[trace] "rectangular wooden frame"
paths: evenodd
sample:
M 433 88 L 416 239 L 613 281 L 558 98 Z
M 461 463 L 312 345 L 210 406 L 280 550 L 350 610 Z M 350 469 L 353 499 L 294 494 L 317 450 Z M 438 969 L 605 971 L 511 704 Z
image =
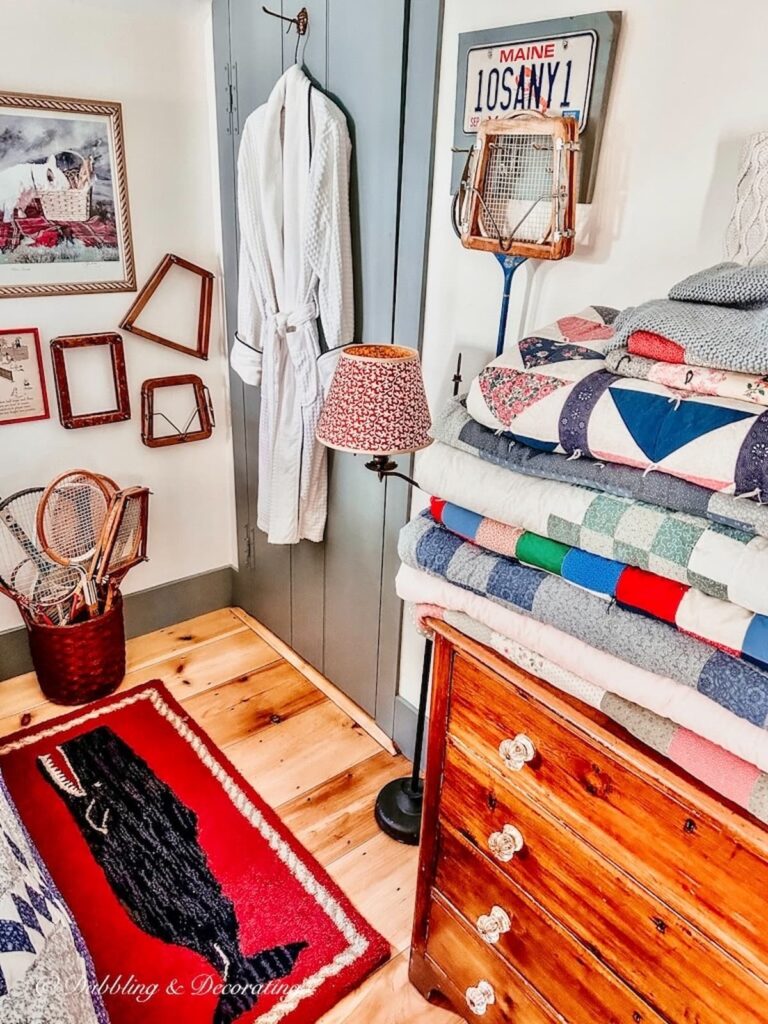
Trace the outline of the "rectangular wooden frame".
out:
M 33 335 L 34 344 L 40 382 L 40 387 L 43 406 L 42 414 L 31 416 L 24 416 L 7 420 L 0 420 L 0 426 L 43 420 L 50 418 L 50 412 L 42 354 L 39 328 L 28 327 L 15 329 L 0 329 L 0 335 Z
M 215 422 L 212 404 L 209 390 L 200 377 L 193 374 L 147 379 L 142 386 L 142 441 L 147 447 L 157 448 L 205 440 L 212 435 Z M 159 437 L 155 437 L 153 428 L 155 415 L 154 400 L 156 390 L 184 385 L 193 387 L 196 404 L 196 410 L 201 426 L 198 431 L 181 433 L 176 426 L 177 433 Z
M 174 254 L 169 253 L 161 261 L 146 284 L 141 290 L 120 324 L 121 328 L 148 340 L 194 357 L 207 360 L 209 350 L 214 274 Z M 136 326 L 136 322 L 167 274 L 174 265 L 199 276 L 201 280 L 201 286 L 196 344 L 194 349 Z
M 60 421 L 66 429 L 77 429 L 119 422 L 130 419 L 130 405 L 123 342 L 122 336 L 115 333 L 103 333 L 91 335 L 57 337 L 51 341 L 51 349 Z M 66 352 L 77 349 L 109 345 L 117 405 L 116 409 L 78 415 L 73 414 L 66 364 Z

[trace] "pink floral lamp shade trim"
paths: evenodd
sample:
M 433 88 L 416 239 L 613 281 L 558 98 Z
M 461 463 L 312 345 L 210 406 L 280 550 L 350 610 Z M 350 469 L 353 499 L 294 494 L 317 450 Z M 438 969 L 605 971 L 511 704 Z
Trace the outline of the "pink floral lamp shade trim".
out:
M 429 434 L 431 420 L 424 387 L 418 353 L 415 349 L 392 345 L 351 345 L 342 351 L 317 428 L 317 439 L 327 446 L 339 450 L 372 455 L 393 455 L 411 452 L 427 447 L 431 442 Z

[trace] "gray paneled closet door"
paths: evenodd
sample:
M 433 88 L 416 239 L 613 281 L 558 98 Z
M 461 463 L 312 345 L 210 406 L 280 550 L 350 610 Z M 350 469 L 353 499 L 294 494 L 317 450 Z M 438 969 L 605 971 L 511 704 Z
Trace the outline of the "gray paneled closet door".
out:
M 346 112 L 353 144 L 352 207 L 357 342 L 420 345 L 431 176 L 434 113 L 442 7 L 440 0 L 306 0 L 311 29 L 299 53 L 308 74 Z M 397 532 L 407 516 L 407 486 L 396 479 L 381 485 L 357 457 L 331 454 L 328 524 L 324 543 L 274 547 L 255 527 L 256 516 L 259 392 L 232 376 L 232 400 L 240 567 L 237 600 L 361 705 L 391 734 L 399 649 L 399 605 L 394 594 Z M 279 75 L 294 61 L 296 33 L 262 12 L 258 0 L 213 0 L 228 328 L 230 337 L 236 326 L 238 247 L 235 172 L 241 130 L 247 116 L 266 99 Z M 271 9 L 294 16 L 303 0 L 277 0 Z

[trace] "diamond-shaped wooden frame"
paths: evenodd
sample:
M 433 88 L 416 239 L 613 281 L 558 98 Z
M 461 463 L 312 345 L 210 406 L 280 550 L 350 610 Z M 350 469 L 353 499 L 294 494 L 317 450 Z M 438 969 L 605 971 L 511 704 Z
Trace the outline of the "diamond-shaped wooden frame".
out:
M 207 360 L 209 350 L 214 274 L 174 254 L 169 253 L 164 257 L 127 312 L 120 325 L 122 329 L 156 343 L 197 358 Z M 196 344 L 194 348 L 150 332 L 135 324 L 138 319 L 170 270 L 175 265 L 201 277 L 201 287 Z

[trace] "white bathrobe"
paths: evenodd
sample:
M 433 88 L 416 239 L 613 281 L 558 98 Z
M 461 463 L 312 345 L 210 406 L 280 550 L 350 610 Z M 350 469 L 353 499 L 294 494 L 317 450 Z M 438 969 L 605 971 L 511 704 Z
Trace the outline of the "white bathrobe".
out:
M 353 290 L 349 198 L 349 164 L 351 149 L 345 117 L 338 107 L 317 89 L 298 66 L 292 66 L 277 83 L 267 103 L 250 115 L 244 127 L 238 165 L 240 248 L 238 330 L 231 357 L 232 366 L 248 384 L 261 385 L 258 502 L 257 524 L 271 543 L 293 544 L 303 539 L 322 541 L 327 511 L 327 451 L 314 437 L 334 358 L 327 355 L 321 359 L 317 320 L 320 316 L 326 344 L 330 350 L 353 341 Z

